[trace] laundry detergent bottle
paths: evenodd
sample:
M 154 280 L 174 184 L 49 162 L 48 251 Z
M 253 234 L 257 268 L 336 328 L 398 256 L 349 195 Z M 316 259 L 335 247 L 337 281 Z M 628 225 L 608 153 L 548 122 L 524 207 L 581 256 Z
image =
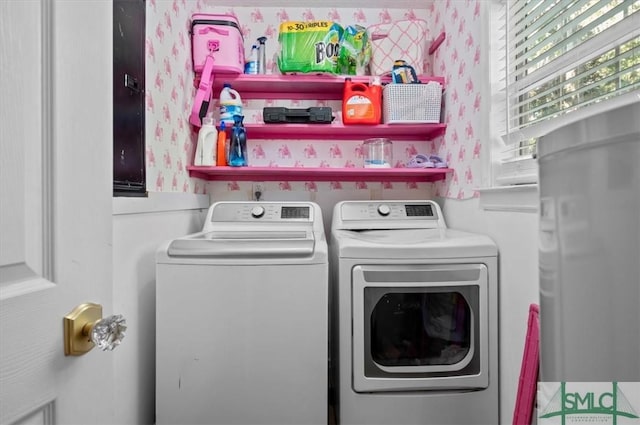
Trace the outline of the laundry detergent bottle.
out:
M 226 166 L 228 162 L 227 158 L 228 156 L 228 147 L 226 131 L 226 127 L 224 121 L 220 125 L 218 132 L 217 151 L 217 156 L 216 160 L 218 166 Z
M 225 82 L 220 94 L 219 100 L 220 122 L 224 122 L 228 128 L 234 125 L 234 115 L 243 115 L 243 107 L 240 95 L 237 91 L 231 88 L 231 84 Z
M 194 165 L 199 166 L 215 166 L 217 163 L 217 145 L 218 133 L 215 124 L 215 119 L 210 115 L 208 115 L 203 118 L 203 124 L 198 133 L 198 137 L 197 142 L 194 160 Z
M 370 85 L 362 83 L 353 83 L 350 78 L 346 78 L 343 93 L 342 116 L 342 120 L 344 124 L 368 124 L 373 125 L 381 123 L 381 116 L 382 92 L 379 77 L 374 77 Z
M 234 125 L 232 129 L 231 138 L 229 145 L 229 159 L 228 164 L 229 166 L 240 167 L 248 165 L 246 131 L 243 125 L 244 116 L 238 115 L 234 115 Z

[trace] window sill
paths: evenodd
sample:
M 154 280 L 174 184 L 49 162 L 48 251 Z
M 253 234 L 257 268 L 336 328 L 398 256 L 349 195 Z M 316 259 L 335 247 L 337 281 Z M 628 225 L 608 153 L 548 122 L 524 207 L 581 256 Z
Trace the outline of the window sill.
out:
M 539 201 L 538 184 L 527 184 L 525 185 L 517 185 L 479 189 L 480 197 L 479 202 L 482 209 L 488 211 L 504 211 L 513 212 L 536 213 L 538 212 Z

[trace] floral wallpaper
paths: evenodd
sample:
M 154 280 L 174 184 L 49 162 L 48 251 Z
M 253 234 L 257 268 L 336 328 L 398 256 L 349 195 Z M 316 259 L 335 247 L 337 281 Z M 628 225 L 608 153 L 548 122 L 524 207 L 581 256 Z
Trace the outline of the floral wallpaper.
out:
M 437 52 L 434 62 L 435 73 L 444 76 L 447 85 L 444 99 L 445 109 L 444 119 L 447 124 L 446 134 L 434 141 L 440 156 L 455 170 L 446 180 L 435 183 L 435 196 L 462 199 L 478 196 L 477 188 L 481 186 L 482 161 L 488 161 L 488 154 L 484 153 L 480 136 L 482 98 L 480 91 L 481 86 L 488 83 L 488 76 L 483 76 L 480 66 L 482 55 L 480 42 L 481 36 L 481 7 L 489 7 L 480 0 L 447 0 L 433 2 L 430 7 L 431 21 L 434 27 L 446 32 L 446 40 Z
M 215 199 L 249 199 L 252 182 L 209 182 L 189 177 L 186 167 L 192 163 L 198 132 L 187 122 L 195 93 L 191 58 L 189 29 L 191 15 L 198 12 L 227 13 L 234 14 L 240 23 L 247 55 L 258 36 L 266 36 L 268 69 L 277 72 L 273 59 L 277 49 L 278 26 L 282 21 L 330 19 L 344 25 L 358 24 L 363 26 L 405 19 L 424 19 L 428 24 L 427 39 L 433 39 L 442 31 L 446 32 L 446 40 L 425 65 L 436 74 L 447 78 L 444 104 L 445 118 L 448 125 L 446 134 L 433 140 L 393 141 L 393 154 L 395 166 L 402 166 L 416 153 L 436 153 L 448 162 L 454 173 L 445 180 L 437 183 L 393 182 L 266 182 L 267 193 L 280 192 L 282 197 L 300 192 L 333 193 L 332 197 L 354 198 L 353 192 L 366 192 L 354 197 L 368 198 L 370 190 L 377 190 L 376 196 L 391 198 L 422 198 L 436 196 L 463 199 L 474 196 L 479 179 L 482 148 L 477 129 L 480 124 L 479 72 L 474 68 L 480 63 L 479 33 L 481 0 L 436 1 L 421 9 L 288 8 L 276 7 L 261 7 L 257 8 L 222 6 L 217 2 L 201 0 L 148 0 L 147 5 L 146 50 L 146 135 L 147 187 L 149 191 L 171 192 L 208 193 Z M 248 133 L 249 166 L 358 167 L 362 165 L 361 144 L 352 140 L 253 140 Z M 299 108 L 311 106 L 332 106 L 336 119 L 340 120 L 341 101 L 273 100 L 244 100 L 245 123 L 261 122 L 263 106 L 285 106 Z

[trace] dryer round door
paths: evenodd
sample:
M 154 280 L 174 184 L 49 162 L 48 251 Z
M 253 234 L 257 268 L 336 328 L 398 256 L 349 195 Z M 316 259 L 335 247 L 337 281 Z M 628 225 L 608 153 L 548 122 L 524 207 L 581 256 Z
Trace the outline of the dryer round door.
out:
M 352 268 L 353 354 L 353 386 L 355 392 L 455 389 L 479 389 L 488 387 L 488 288 L 487 267 L 483 264 L 449 264 L 445 265 L 395 265 L 391 266 L 361 265 Z

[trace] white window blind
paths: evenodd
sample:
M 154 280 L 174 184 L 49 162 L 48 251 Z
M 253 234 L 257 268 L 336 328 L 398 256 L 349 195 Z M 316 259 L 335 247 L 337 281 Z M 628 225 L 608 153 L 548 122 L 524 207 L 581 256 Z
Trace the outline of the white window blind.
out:
M 537 138 L 574 118 L 588 116 L 589 112 L 638 100 L 640 85 L 640 0 L 512 0 L 501 3 L 502 9 L 496 8 L 493 16 L 503 16 L 506 21 L 504 47 L 506 65 L 503 85 L 506 104 L 503 139 L 506 147 L 502 150 L 501 167 L 498 177 L 506 182 L 524 183 L 531 182 L 536 167 L 532 159 L 535 155 Z

